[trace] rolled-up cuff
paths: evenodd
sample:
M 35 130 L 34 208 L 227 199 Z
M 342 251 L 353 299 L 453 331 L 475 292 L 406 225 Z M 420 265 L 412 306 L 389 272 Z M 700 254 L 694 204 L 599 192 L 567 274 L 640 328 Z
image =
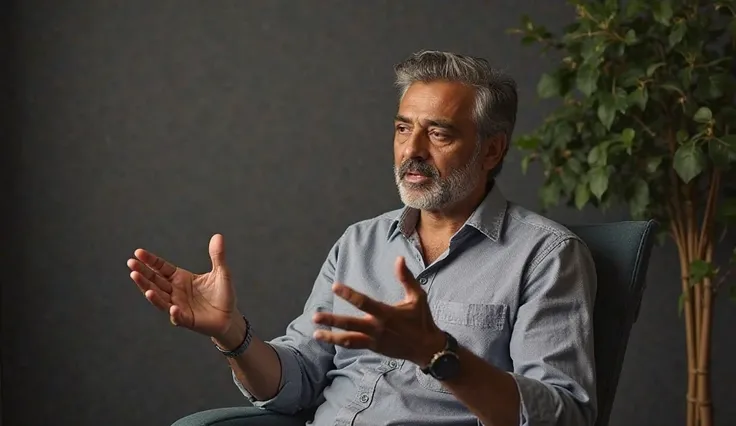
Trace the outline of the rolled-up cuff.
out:
M 238 380 L 234 372 L 232 373 L 233 381 L 241 392 L 254 406 L 288 414 L 297 412 L 302 408 L 298 406 L 300 387 L 301 371 L 294 352 L 291 348 L 270 343 L 267 343 L 274 349 L 279 359 L 281 368 L 281 377 L 278 390 L 275 396 L 270 399 L 261 401 L 256 399 Z
M 530 426 L 540 424 L 552 424 L 557 417 L 558 408 L 561 404 L 560 396 L 548 385 L 538 380 L 526 377 L 522 375 L 511 373 L 516 381 L 520 399 L 520 426 Z

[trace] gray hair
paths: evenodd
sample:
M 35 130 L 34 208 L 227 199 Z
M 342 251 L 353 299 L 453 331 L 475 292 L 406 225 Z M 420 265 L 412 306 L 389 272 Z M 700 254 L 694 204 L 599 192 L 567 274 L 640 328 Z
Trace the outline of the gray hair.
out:
M 511 143 L 511 138 L 515 125 L 517 110 L 517 86 L 513 78 L 501 71 L 490 66 L 486 59 L 448 52 L 426 50 L 415 53 L 395 66 L 396 84 L 402 98 L 412 83 L 439 81 L 459 82 L 475 88 L 476 96 L 473 119 L 477 127 L 479 140 L 483 140 L 501 133 L 506 139 L 506 151 L 502 154 L 505 156 Z M 502 166 L 502 161 L 490 174 L 489 179 L 497 176 Z

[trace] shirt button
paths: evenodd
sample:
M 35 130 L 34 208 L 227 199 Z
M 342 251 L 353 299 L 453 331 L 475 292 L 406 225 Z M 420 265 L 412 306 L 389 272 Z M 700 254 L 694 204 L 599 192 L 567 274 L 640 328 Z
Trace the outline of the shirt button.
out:
M 392 368 L 396 368 L 398 366 L 398 362 L 396 360 L 392 360 L 389 362 L 389 366 Z
M 427 283 L 427 278 L 423 277 L 419 279 L 419 283 L 423 285 Z
M 360 400 L 362 403 L 366 403 L 368 402 L 370 398 L 368 394 L 366 393 L 364 393 L 360 395 Z

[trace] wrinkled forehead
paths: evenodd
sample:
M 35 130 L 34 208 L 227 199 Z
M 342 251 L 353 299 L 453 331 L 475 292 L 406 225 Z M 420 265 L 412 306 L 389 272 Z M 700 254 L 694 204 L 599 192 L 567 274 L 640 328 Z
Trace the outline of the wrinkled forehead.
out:
M 473 116 L 475 101 L 475 89 L 462 83 L 439 81 L 427 83 L 418 82 L 410 85 L 399 102 L 397 117 L 404 121 L 423 126 L 428 125 L 463 127 L 470 125 L 474 126 Z

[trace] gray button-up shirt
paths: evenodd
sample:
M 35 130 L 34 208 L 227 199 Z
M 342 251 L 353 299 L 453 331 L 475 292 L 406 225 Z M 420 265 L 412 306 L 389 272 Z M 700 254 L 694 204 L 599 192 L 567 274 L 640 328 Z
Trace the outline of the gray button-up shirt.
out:
M 495 187 L 452 239 L 448 250 L 429 266 L 424 263 L 415 229 L 419 212 L 409 207 L 351 225 L 334 245 L 320 271 L 303 313 L 288 326 L 285 335 L 270 341 L 280 358 L 282 371 L 280 390 L 272 400 L 258 402 L 235 380 L 241 390 L 256 406 L 287 413 L 318 406 L 313 425 L 477 425 L 479 420 L 438 381 L 420 371 L 419 366 L 404 360 L 391 358 L 366 350 L 348 349 L 312 339 L 316 327 L 311 318 L 317 310 L 359 316 L 363 313 L 333 294 L 330 287 L 337 280 L 381 302 L 398 304 L 406 294 L 394 274 L 395 257 L 404 255 L 408 267 L 425 290 L 437 326 L 456 336 L 459 344 L 515 378 L 521 398 L 521 424 L 529 426 L 590 426 L 596 418 L 595 376 L 592 313 L 596 289 L 596 273 L 589 251 L 580 239 L 560 225 L 505 200 L 499 189 Z

